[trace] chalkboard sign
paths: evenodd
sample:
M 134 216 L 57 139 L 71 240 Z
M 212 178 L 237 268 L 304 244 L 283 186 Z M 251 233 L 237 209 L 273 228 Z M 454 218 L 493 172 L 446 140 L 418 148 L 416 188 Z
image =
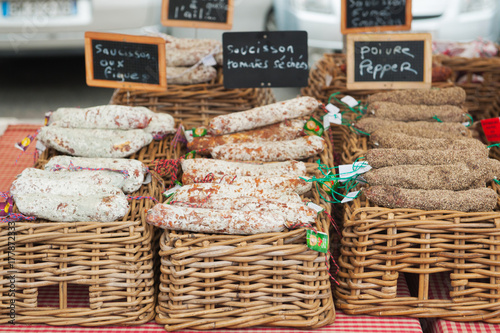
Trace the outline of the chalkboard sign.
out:
M 307 87 L 309 70 L 308 65 L 308 55 L 307 32 L 303 31 L 276 31 L 272 32 L 228 32 L 223 34 L 223 60 L 224 87 L 229 88 L 270 87 Z
M 164 26 L 171 26 L 195 28 L 223 29 L 228 30 L 232 29 L 234 0 L 163 0 L 162 5 L 162 12 L 161 21 Z
M 396 30 L 410 30 L 412 18 L 411 9 L 411 0 L 342 0 L 341 5 L 341 30 L 342 34 L 365 32 L 374 32 Z
M 85 32 L 85 53 L 87 84 L 91 86 L 118 88 L 133 90 L 165 91 L 167 86 L 166 75 L 165 40 L 158 37 L 147 37 L 105 33 Z
M 425 88 L 430 87 L 432 79 L 432 69 L 431 34 L 356 34 L 347 36 L 347 89 L 394 89 Z

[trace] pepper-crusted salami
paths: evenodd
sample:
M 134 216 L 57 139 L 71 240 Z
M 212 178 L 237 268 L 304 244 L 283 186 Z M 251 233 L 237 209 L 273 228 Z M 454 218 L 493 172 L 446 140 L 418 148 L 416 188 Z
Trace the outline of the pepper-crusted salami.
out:
M 486 147 L 479 140 L 470 138 L 458 139 L 434 139 L 422 138 L 399 133 L 395 133 L 385 130 L 378 130 L 370 135 L 370 140 L 376 147 L 383 148 L 414 149 L 475 149 L 482 150 Z
M 88 196 L 74 196 L 47 194 L 38 194 L 21 194 L 15 197 L 15 202 L 20 212 L 24 215 L 31 216 L 52 221 L 71 222 L 87 221 L 98 222 L 111 222 L 120 219 L 127 214 L 129 209 L 127 197 L 124 195 L 98 196 L 94 195 Z
M 209 135 L 201 137 L 197 137 L 187 144 L 189 150 L 205 150 L 208 154 L 212 148 L 218 146 L 231 143 L 258 142 L 292 140 L 302 136 L 305 121 L 297 119 L 287 120 L 283 122 L 247 131 L 217 136 L 213 136 Z
M 488 148 L 484 147 L 481 149 L 461 149 L 463 150 L 448 149 L 409 150 L 405 149 L 385 148 L 368 150 L 365 155 L 367 161 L 372 168 L 380 168 L 389 166 L 404 165 L 429 165 L 450 164 L 460 162 L 469 162 L 487 158 L 489 154 Z
M 174 194 L 173 200 L 193 204 L 197 204 L 207 200 L 208 197 L 212 200 L 218 200 L 222 198 L 235 199 L 245 197 L 253 197 L 276 200 L 282 202 L 291 202 L 300 203 L 302 202 L 300 197 L 297 193 L 289 192 L 285 192 L 267 189 L 256 189 L 251 186 L 240 186 L 224 184 L 198 183 L 194 184 L 183 186 Z
M 468 131 L 464 125 L 460 123 L 445 123 L 420 121 L 414 122 L 406 122 L 386 120 L 373 117 L 364 117 L 353 126 L 367 133 L 372 133 L 377 130 L 382 129 L 389 129 L 394 132 L 403 133 L 408 135 L 429 138 L 462 138 L 468 134 Z
M 325 143 L 323 139 L 317 136 L 306 136 L 294 140 L 271 142 L 257 142 L 249 143 L 229 144 L 218 146 L 213 148 L 211 154 L 213 158 L 226 160 L 259 161 L 270 162 L 275 161 L 298 160 L 307 158 L 318 154 L 323 151 L 325 147 Z
M 137 191 L 144 182 L 146 173 L 148 172 L 148 168 L 141 162 L 137 160 L 127 159 L 95 158 L 84 158 L 59 155 L 51 158 L 45 166 L 45 170 L 52 170 L 58 166 L 63 168 L 54 173 L 65 172 L 74 172 L 68 169 L 72 165 L 75 167 L 98 169 L 109 169 L 117 171 L 111 171 L 101 170 L 93 172 L 110 176 L 114 178 L 118 175 L 122 179 L 120 187 L 125 193 L 129 193 Z M 127 175 L 123 174 L 118 171 L 127 171 Z M 80 170 L 75 173 L 81 172 Z
M 227 161 L 212 159 L 196 158 L 198 159 L 185 159 L 181 161 L 181 165 L 184 172 L 193 171 L 203 174 L 208 174 L 210 173 L 224 175 L 249 176 L 267 176 L 271 177 L 276 176 L 282 176 L 297 177 L 306 175 L 306 165 L 302 162 L 296 161 L 292 161 L 269 163 L 247 163 Z
M 298 194 L 302 194 L 310 191 L 312 187 L 312 183 L 299 178 L 287 177 L 265 177 L 261 176 L 257 177 L 242 176 L 222 175 L 212 173 L 208 174 L 199 173 L 191 170 L 183 173 L 182 178 L 182 184 L 187 185 L 197 183 L 229 184 L 239 186 L 251 186 L 257 189 L 261 188 L 295 192 Z
M 197 208 L 191 208 L 161 204 L 157 204 L 152 209 L 148 211 L 146 221 L 155 226 L 166 229 L 175 230 L 184 230 L 194 232 L 232 234 L 244 234 L 242 235 L 284 231 L 285 227 L 285 218 L 280 214 L 272 212 L 256 212 L 232 210 L 217 210 Z
M 367 106 L 367 113 L 372 113 L 375 117 L 384 119 L 400 121 L 436 121 L 434 117 L 438 118 L 444 122 L 463 122 L 467 120 L 466 116 L 467 112 L 464 108 L 453 105 L 438 105 L 434 106 L 430 105 L 401 105 L 396 103 L 376 101 Z
M 459 87 L 450 87 L 452 88 L 436 89 L 420 89 L 398 90 L 378 93 L 371 95 L 367 98 L 367 102 L 370 104 L 376 101 L 390 102 L 405 105 L 411 104 L 428 105 L 461 105 L 465 102 L 466 96 L 465 90 Z
M 90 157 L 126 157 L 133 154 L 143 147 L 149 144 L 153 140 L 153 136 L 143 130 L 113 130 L 93 129 L 65 128 L 54 126 L 42 127 L 38 138 L 43 144 L 64 153 L 77 156 Z
M 382 185 L 387 185 L 410 189 L 421 189 L 430 190 L 437 189 L 457 191 L 465 190 L 475 188 L 484 187 L 488 178 L 488 172 L 486 165 L 476 162 L 472 162 L 468 165 L 464 163 L 459 163 L 444 165 L 433 165 L 429 166 L 415 165 L 405 165 L 386 167 L 378 169 L 372 169 L 362 176 L 371 186 Z
M 390 186 L 371 186 L 364 191 L 367 198 L 373 203 L 377 205 L 389 208 L 405 208 L 427 210 L 449 210 L 467 212 L 473 212 L 492 211 L 495 207 L 497 203 L 497 195 L 495 191 L 489 188 L 482 188 L 463 191 L 433 190 L 424 190 L 406 189 Z
M 216 69 L 210 66 L 201 65 L 194 68 L 186 67 L 167 67 L 167 84 L 177 84 L 181 85 L 202 83 L 210 81 L 217 77 L 217 73 Z
M 132 129 L 141 129 L 147 127 L 151 120 L 151 111 L 144 107 L 135 107 L 116 105 L 104 105 L 81 109 L 77 108 L 59 108 L 50 115 L 49 124 L 53 126 L 68 128 L 81 128 L 104 129 L 121 129 L 125 130 Z
M 311 97 L 300 97 L 294 99 L 259 107 L 241 112 L 237 112 L 225 115 L 217 116 L 210 121 L 209 128 L 210 134 L 219 135 L 243 131 L 277 123 L 289 119 L 297 118 L 309 115 L 315 111 L 319 104 L 317 100 Z
M 298 223 L 309 224 L 313 224 L 317 215 L 317 212 L 311 209 L 303 203 L 285 202 L 281 202 L 276 200 L 251 197 L 242 197 L 240 198 L 221 198 L 214 200 L 210 198 L 198 204 L 197 208 L 215 209 L 224 210 L 231 206 L 231 210 L 263 212 L 272 211 L 280 214 L 285 218 L 286 222 L 293 224 Z M 190 203 L 173 201 L 171 204 L 184 207 L 190 207 Z

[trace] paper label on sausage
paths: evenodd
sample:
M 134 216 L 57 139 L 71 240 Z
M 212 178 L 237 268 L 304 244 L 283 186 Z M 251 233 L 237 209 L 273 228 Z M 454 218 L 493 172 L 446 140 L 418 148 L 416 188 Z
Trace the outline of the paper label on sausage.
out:
M 212 54 L 205 56 L 202 60 L 203 65 L 208 66 L 216 66 L 217 64 L 217 62 Z
M 347 95 L 341 99 L 341 101 L 350 107 L 354 107 L 358 105 L 359 103 L 359 101 L 358 101 L 354 98 L 351 96 Z
M 333 114 L 339 113 L 340 111 L 340 109 L 332 104 L 330 103 L 326 105 L 325 108 L 328 112 L 328 113 Z
M 329 113 L 324 116 L 324 122 L 328 122 L 328 126 L 333 123 L 334 124 L 342 125 L 342 115 L 339 113 L 334 114 L 330 113 Z
M 149 173 L 146 173 L 143 183 L 144 184 L 148 184 L 152 181 L 152 177 L 151 173 L 147 172 Z
M 341 202 L 342 203 L 346 203 L 352 201 L 358 197 L 360 191 L 354 191 L 356 192 L 351 192 L 347 194 Z
M 167 198 L 168 198 L 176 193 L 176 192 L 182 187 L 177 184 L 174 187 L 164 192 L 163 195 Z
M 307 229 L 306 235 L 307 241 L 307 246 L 312 250 L 317 251 L 323 253 L 327 253 L 328 251 L 328 236 L 326 233 L 318 232 L 315 231 L 310 229 Z
M 184 126 L 182 125 L 180 126 L 184 135 L 184 136 L 188 142 L 194 141 L 193 140 L 193 130 L 185 130 Z
M 195 137 L 202 137 L 206 135 L 207 135 L 207 129 L 202 127 L 198 127 L 200 128 L 193 128 L 192 131 L 192 136 Z
M 341 165 L 338 167 L 339 169 L 340 182 L 345 182 L 349 180 L 353 177 L 364 173 L 370 170 L 371 170 L 371 166 L 366 162 L 365 161 L 361 162 L 356 162 L 352 164 L 346 165 Z
M 47 147 L 39 140 L 37 140 L 36 144 L 36 148 L 40 153 L 45 151 Z
M 312 202 L 309 202 L 305 205 L 308 207 L 314 210 L 318 213 L 320 213 L 324 211 L 324 208 Z
M 5 202 L 0 203 L 0 217 L 4 217 L 13 212 L 13 202 L 12 198 L 10 198 Z
M 316 135 L 321 137 L 323 135 L 324 129 L 323 124 L 317 120 L 313 117 L 312 117 L 305 123 L 304 127 L 304 130 L 307 134 L 312 135 Z

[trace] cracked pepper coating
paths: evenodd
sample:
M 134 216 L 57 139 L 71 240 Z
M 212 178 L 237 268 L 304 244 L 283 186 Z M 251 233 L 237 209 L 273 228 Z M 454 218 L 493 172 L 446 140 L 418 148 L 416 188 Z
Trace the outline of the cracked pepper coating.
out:
M 395 133 L 389 130 L 383 129 L 385 130 L 378 130 L 371 134 L 370 141 L 375 147 L 380 148 L 418 149 L 474 149 L 481 150 L 485 148 L 486 146 L 476 139 L 469 138 L 457 139 L 442 139 L 440 138 L 436 139 L 422 138 L 399 133 Z
M 318 107 L 319 103 L 315 98 L 306 96 L 263 106 L 240 112 L 236 112 L 225 115 L 218 116 L 212 119 L 209 124 L 208 129 L 209 134 L 215 135 L 219 135 L 239 132 L 256 128 L 281 122 L 290 119 L 302 117 L 312 114 Z
M 372 149 L 367 151 L 365 155 L 367 161 L 372 168 L 380 168 L 389 166 L 404 165 L 431 165 L 450 164 L 460 162 L 467 162 L 481 159 L 485 159 L 488 157 L 489 151 L 485 146 L 481 149 L 463 149 L 461 150 L 449 149 L 410 150 L 406 149 L 386 148 Z
M 372 133 L 377 130 L 382 129 L 389 129 L 394 132 L 403 133 L 408 135 L 429 138 L 462 138 L 468 135 L 468 130 L 462 123 L 444 123 L 420 121 L 414 122 L 405 122 L 380 119 L 373 117 L 364 117 L 353 126 L 367 133 Z
M 433 165 L 429 166 L 415 165 L 405 165 L 386 167 L 378 169 L 372 169 L 362 176 L 372 186 L 384 185 L 393 186 L 409 189 L 439 190 L 437 189 L 458 191 L 482 187 L 485 187 L 486 181 L 491 179 L 490 172 L 487 163 L 481 163 L 481 160 L 467 164 L 463 163 L 458 163 L 446 165 Z
M 313 135 L 292 140 L 272 142 L 255 142 L 232 144 L 227 144 L 220 146 L 214 147 L 211 152 L 212 157 L 216 159 L 226 160 L 255 161 L 271 162 L 276 161 L 299 160 L 307 158 L 318 154 L 322 152 L 326 145 L 325 141 L 320 137 Z
M 279 123 L 247 131 L 230 134 L 215 136 L 208 135 L 201 137 L 195 137 L 192 141 L 187 144 L 189 150 L 205 150 L 200 153 L 209 153 L 212 148 L 222 145 L 232 143 L 259 142 L 292 140 L 300 137 L 304 133 L 303 129 L 305 122 L 304 120 L 292 119 Z
M 389 102 L 405 105 L 413 104 L 416 105 L 461 105 L 465 102 L 466 96 L 465 90 L 459 87 L 450 87 L 452 88 L 438 89 L 417 89 L 399 90 L 377 93 L 370 96 L 367 99 L 368 104 L 378 101 Z
M 399 121 L 437 121 L 433 118 L 435 116 L 444 122 L 462 122 L 470 120 L 464 115 L 468 113 L 465 108 L 452 105 L 401 105 L 397 103 L 376 101 L 368 105 L 367 112 L 377 118 Z
M 391 186 L 373 186 L 364 190 L 364 194 L 371 202 L 377 205 L 389 208 L 408 208 L 432 211 L 433 210 L 448 210 L 466 212 L 477 212 L 492 211 L 495 207 L 497 203 L 497 194 L 494 190 L 487 188 L 472 189 L 464 191 L 405 189 Z

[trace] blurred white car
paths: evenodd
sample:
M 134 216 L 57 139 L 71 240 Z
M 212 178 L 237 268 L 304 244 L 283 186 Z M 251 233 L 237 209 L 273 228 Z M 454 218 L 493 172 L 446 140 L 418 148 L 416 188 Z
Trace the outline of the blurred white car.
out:
M 98 31 L 133 34 L 144 34 L 145 29 L 161 30 L 160 20 L 161 0 L 0 0 L 0 54 L 25 54 L 47 52 L 51 54 L 70 51 L 83 53 L 84 37 L 84 31 Z
M 480 38 L 498 42 L 500 35 L 500 0 L 412 0 L 412 32 L 427 32 L 432 34 L 434 40 L 465 42 Z M 342 44 L 343 37 L 340 31 L 341 0 L 273 0 L 273 7 L 267 15 L 266 26 L 267 30 L 307 30 L 310 47 L 333 49 L 342 49 Z

